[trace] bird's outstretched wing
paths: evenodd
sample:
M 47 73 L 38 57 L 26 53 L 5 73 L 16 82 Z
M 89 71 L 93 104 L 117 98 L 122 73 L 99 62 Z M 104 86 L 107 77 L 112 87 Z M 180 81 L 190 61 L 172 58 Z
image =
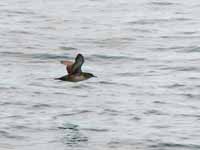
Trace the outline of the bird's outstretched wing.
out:
M 72 64 L 71 74 L 80 74 L 82 72 L 81 68 L 84 62 L 84 58 L 82 54 L 78 54 L 75 59 L 75 61 L 73 65 Z
M 70 74 L 72 73 L 72 67 L 74 63 L 75 62 L 69 61 L 61 61 L 61 64 L 64 64 L 66 67 L 66 69 L 69 75 Z

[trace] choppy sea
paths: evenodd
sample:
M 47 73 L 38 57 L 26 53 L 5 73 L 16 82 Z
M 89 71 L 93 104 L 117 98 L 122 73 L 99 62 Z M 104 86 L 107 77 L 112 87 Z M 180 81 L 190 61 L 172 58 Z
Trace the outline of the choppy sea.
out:
M 200 150 L 200 0 L 194 0 L 83 0 L 0 0 L 0 7 L 0 130 L 0 150 L 125 150 Z M 82 53 L 85 57 L 84 71 L 94 73 L 99 78 L 93 78 L 79 83 L 61 82 L 53 79 L 66 74 L 65 67 L 60 64 L 59 60 L 73 60 L 77 53 Z

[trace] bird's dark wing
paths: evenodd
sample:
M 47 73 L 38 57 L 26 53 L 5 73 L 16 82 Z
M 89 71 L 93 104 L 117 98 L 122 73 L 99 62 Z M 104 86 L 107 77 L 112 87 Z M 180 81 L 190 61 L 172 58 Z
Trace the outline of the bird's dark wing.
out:
M 84 58 L 83 55 L 79 54 L 78 54 L 75 59 L 75 62 L 72 66 L 72 70 L 71 68 L 72 73 L 70 74 L 80 74 L 82 72 L 81 68 L 84 62 Z

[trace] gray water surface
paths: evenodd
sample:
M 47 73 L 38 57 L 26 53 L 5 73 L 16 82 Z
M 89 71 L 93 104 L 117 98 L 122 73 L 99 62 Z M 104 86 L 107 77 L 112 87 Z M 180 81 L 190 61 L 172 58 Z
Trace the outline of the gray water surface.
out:
M 194 0 L 185 1 L 179 0 L 76 0 L 0 0 L 0 66 L 1 70 L 0 77 L 0 150 L 7 150 L 89 150 L 200 150 L 200 35 L 200 0 Z M 77 83 L 60 82 L 53 79 L 66 74 L 65 67 L 60 64 L 59 60 L 73 60 L 77 53 L 82 53 L 86 59 L 83 70 L 94 74 L 99 77 Z

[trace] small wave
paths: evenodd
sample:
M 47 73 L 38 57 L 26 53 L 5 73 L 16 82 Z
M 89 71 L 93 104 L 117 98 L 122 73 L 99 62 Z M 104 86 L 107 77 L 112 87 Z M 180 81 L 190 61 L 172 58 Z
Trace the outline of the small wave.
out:
M 13 30 L 9 31 L 10 33 L 19 34 L 33 35 L 33 33 L 29 31 L 23 30 Z
M 189 18 L 185 18 L 181 17 L 182 18 L 166 18 L 152 19 L 141 19 L 133 21 L 126 22 L 128 23 L 126 24 L 135 25 L 153 25 L 155 24 L 166 23 L 180 21 L 190 21 L 193 19 Z M 162 36 L 162 38 L 168 38 L 171 36 Z
M 164 87 L 172 89 L 170 88 L 176 88 L 185 87 L 187 85 L 176 83 L 175 84 L 169 85 L 164 86 Z
M 100 40 L 93 40 L 93 43 L 101 45 L 106 45 L 110 44 L 111 46 L 112 43 L 116 43 L 120 44 L 121 43 L 122 44 L 127 42 L 131 42 L 136 40 L 136 38 L 124 37 L 120 37 L 118 38 L 111 38 Z
M 177 5 L 178 3 L 164 2 L 151 2 L 147 4 L 153 5 L 164 6 L 166 6 Z
M 144 143 L 140 142 L 137 142 L 131 139 L 122 140 L 118 139 L 111 139 L 113 140 L 107 143 L 107 144 L 111 149 L 122 150 L 146 150 Z
M 108 132 L 109 130 L 108 129 L 104 129 L 94 128 L 82 128 L 82 130 L 96 132 Z
M 39 53 L 29 54 L 21 52 L 9 52 L 3 51 L 5 52 L 0 52 L 0 55 L 6 56 L 4 55 L 11 57 L 15 57 L 26 58 L 39 59 L 40 61 L 45 60 L 51 60 L 51 59 L 55 60 L 58 59 L 56 60 L 61 59 L 70 59 L 72 58 L 67 55 L 63 54 L 64 55 L 49 54 Z M 29 60 L 32 61 L 34 60 Z
M 68 123 L 67 123 L 62 126 L 57 128 L 61 129 L 64 129 L 77 130 L 77 129 L 79 126 L 74 124 Z
M 58 47 L 62 50 L 68 50 L 66 51 L 73 50 L 78 50 L 76 48 L 72 47 L 60 46 L 62 47 Z
M 105 109 L 101 112 L 98 114 L 103 115 L 108 114 L 109 115 L 116 116 L 120 114 L 121 114 L 121 112 L 117 110 L 111 109 L 107 109 L 109 108 Z
M 192 18 L 178 17 L 180 18 L 174 18 L 175 21 L 192 21 Z
M 146 33 L 150 33 L 155 32 L 158 30 L 154 29 L 149 30 L 151 29 L 142 29 L 138 28 L 134 28 L 133 29 L 132 24 L 128 29 L 132 31 L 138 33 L 136 32 L 140 33 L 144 33 L 142 34 Z M 129 21 L 128 25 L 130 23 Z
M 196 114 L 178 114 L 174 116 L 179 117 L 185 117 L 183 118 L 187 117 L 192 118 L 197 118 L 199 120 L 200 119 L 200 115 Z M 195 108 L 198 109 L 200 108 Z
M 119 73 L 115 74 L 118 76 L 125 77 L 131 77 L 140 76 L 141 74 L 142 73 L 138 73 L 134 72 L 135 73 L 131 72 L 122 72 L 124 73 Z
M 0 104 L 3 105 L 14 105 L 23 106 L 27 105 L 27 104 L 20 102 L 4 102 Z
M 166 52 L 164 51 L 174 50 L 172 51 L 177 50 L 182 50 L 186 48 L 187 47 L 179 46 L 172 46 L 174 47 L 169 47 L 165 48 L 167 47 L 161 47 L 153 48 L 150 50 L 157 51 L 163 51 Z
M 17 10 L 11 10 L 13 11 L 9 10 L 4 10 L 5 13 L 8 13 L 8 15 L 36 15 L 36 13 L 30 10 L 26 9 L 22 11 L 21 9 L 21 11 Z
M 156 23 L 155 20 L 139 20 L 135 21 L 132 21 L 127 23 L 132 25 L 134 24 L 135 25 L 151 25 Z
M 63 55 L 49 54 L 31 54 L 31 57 L 34 58 L 46 60 L 46 59 L 50 60 L 48 59 L 72 59 L 68 57 L 69 56 Z
M 105 85 L 116 85 L 117 83 L 109 81 L 101 81 L 98 83 Z
M 165 35 L 167 36 L 160 36 L 160 38 L 165 39 L 171 39 L 175 40 L 180 39 L 193 39 L 200 38 L 200 36 L 190 35 L 191 36 L 185 35 L 186 36 L 182 35 L 175 35 L 169 36 Z
M 16 87 L 10 86 L 12 87 L 0 87 L 0 90 L 15 90 L 19 88 Z
M 190 31 L 192 32 L 189 31 L 185 32 L 187 31 L 183 32 L 178 32 L 178 34 L 187 35 L 193 35 L 197 33 L 198 32 L 194 32 Z
M 155 101 L 152 103 L 159 104 L 166 104 L 166 102 L 159 101 Z
M 12 125 L 11 127 L 12 129 L 23 130 L 28 130 L 33 129 L 28 127 L 30 126 L 17 125 Z
M 36 104 L 31 107 L 39 109 L 44 108 L 48 108 L 52 106 L 48 104 Z
M 130 120 L 137 121 L 141 121 L 139 120 L 143 119 L 137 116 L 135 116 L 130 119 Z
M 187 79 L 192 80 L 199 80 L 200 78 L 200 77 L 190 77 Z M 200 87 L 200 85 L 197 85 L 197 87 Z
M 0 131 L 0 137 L 12 139 L 21 139 L 22 140 L 26 138 L 24 136 L 14 135 L 8 132 L 1 130 Z
M 24 116 L 20 115 L 9 115 L 11 116 L 6 116 L 6 118 L 19 119 L 24 119 Z
M 183 72 L 181 71 L 186 72 L 191 72 L 195 71 L 199 72 L 200 70 L 199 68 L 195 67 L 164 67 L 159 69 L 164 70 L 168 70 L 179 71 Z
M 56 118 L 61 117 L 71 116 L 83 114 L 87 113 L 91 113 L 93 111 L 86 110 L 82 110 L 80 111 L 68 113 L 65 113 L 57 115 Z
M 144 113 L 144 114 L 149 115 L 169 115 L 167 113 L 161 112 L 162 111 L 151 109 L 153 110 L 149 110 L 145 112 Z
M 55 92 L 52 94 L 59 95 L 63 95 L 67 93 L 63 92 Z
M 195 94 L 187 93 L 183 93 L 180 95 L 190 98 L 198 98 L 196 99 L 200 98 L 200 94 Z
M 104 60 L 108 59 L 113 60 L 132 60 L 132 58 L 127 56 L 121 56 L 109 55 L 105 55 L 96 54 L 89 56 L 88 59 L 89 60 L 103 59 Z
M 192 47 L 191 47 L 187 49 L 185 49 L 185 52 L 189 52 L 193 53 L 194 52 L 198 52 L 199 54 L 200 50 L 200 47 L 198 46 L 194 46 Z
M 172 126 L 164 125 L 152 125 L 154 126 L 150 126 L 156 129 L 166 129 L 171 127 Z
M 187 144 L 172 143 L 157 143 L 159 144 L 151 145 L 150 148 L 162 149 L 171 150 L 171 148 L 178 148 L 181 149 L 179 148 L 190 149 L 199 150 L 200 149 L 200 145 L 189 144 L 185 145 Z
M 101 81 L 97 83 L 100 83 L 98 84 L 107 85 L 118 85 L 123 86 L 130 87 L 131 85 L 127 83 L 120 83 L 108 81 Z
M 164 23 L 175 20 L 173 18 L 161 19 L 163 18 L 159 19 L 142 19 L 128 22 L 128 24 L 134 25 L 132 24 L 137 25 L 151 25 L 159 23 Z
M 20 55 L 24 55 L 24 53 L 22 52 L 12 52 L 2 51 L 4 52 L 0 52 L 0 54 L 7 55 L 16 56 Z

